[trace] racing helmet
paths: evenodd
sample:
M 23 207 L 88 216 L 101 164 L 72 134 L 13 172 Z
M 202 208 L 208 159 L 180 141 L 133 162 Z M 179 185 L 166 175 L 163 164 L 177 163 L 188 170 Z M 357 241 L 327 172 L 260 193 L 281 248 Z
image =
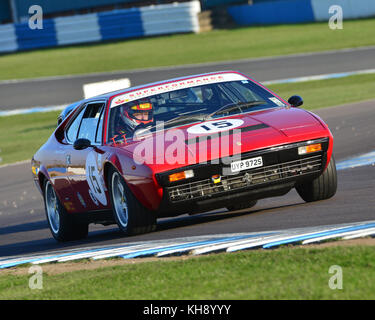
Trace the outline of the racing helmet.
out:
M 147 124 L 153 122 L 153 105 L 149 99 L 136 100 L 138 101 L 131 102 L 123 106 L 120 114 L 122 119 L 127 126 L 132 130 L 133 130 L 138 126 L 142 124 Z

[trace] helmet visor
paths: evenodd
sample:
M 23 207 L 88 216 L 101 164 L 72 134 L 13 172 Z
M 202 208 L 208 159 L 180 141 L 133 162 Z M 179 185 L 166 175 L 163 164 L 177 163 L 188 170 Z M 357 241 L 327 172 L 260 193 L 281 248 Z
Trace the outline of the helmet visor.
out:
M 153 119 L 153 111 L 152 104 L 150 103 L 142 103 L 130 107 L 128 110 L 128 113 L 130 117 L 136 120 L 143 121 L 149 121 Z

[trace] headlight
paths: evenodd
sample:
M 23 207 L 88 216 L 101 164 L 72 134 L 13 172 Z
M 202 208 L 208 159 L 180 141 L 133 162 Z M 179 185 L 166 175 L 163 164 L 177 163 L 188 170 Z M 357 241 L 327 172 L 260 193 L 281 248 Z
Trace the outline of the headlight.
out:
M 169 175 L 169 181 L 172 182 L 181 180 L 194 177 L 194 173 L 193 170 L 188 170 L 184 171 L 176 173 Z
M 307 154 L 310 153 L 317 152 L 322 150 L 322 147 L 320 143 L 316 144 L 313 144 L 305 146 L 299 147 L 298 150 L 298 154 L 301 155 Z

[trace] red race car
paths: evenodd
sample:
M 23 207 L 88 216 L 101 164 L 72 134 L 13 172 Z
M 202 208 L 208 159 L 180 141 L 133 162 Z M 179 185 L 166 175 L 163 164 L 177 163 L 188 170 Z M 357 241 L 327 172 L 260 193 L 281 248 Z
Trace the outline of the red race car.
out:
M 333 137 L 326 124 L 315 114 L 298 108 L 303 102 L 301 97 L 293 96 L 287 102 L 254 80 L 238 72 L 227 71 L 197 75 L 144 85 L 102 95 L 74 103 L 60 115 L 58 128 L 32 158 L 32 170 L 36 184 L 43 196 L 48 223 L 53 236 L 58 242 L 87 237 L 89 223 L 111 224 L 116 223 L 124 234 L 137 234 L 155 230 L 157 218 L 196 213 L 225 207 L 231 210 L 253 207 L 258 199 L 284 195 L 294 187 L 305 202 L 327 199 L 335 194 L 337 186 L 336 168 L 332 152 L 333 146 Z

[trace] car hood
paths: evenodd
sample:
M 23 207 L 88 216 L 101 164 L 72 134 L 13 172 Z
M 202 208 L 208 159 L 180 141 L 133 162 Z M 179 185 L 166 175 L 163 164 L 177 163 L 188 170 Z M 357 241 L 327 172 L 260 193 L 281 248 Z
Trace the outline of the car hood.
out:
M 278 130 L 287 136 L 290 137 L 301 135 L 318 131 L 325 129 L 319 121 L 310 113 L 302 109 L 294 108 L 279 108 L 271 111 L 254 114 L 249 116 L 260 122 L 267 124 L 272 127 Z
M 236 154 L 269 147 L 327 136 L 327 130 L 313 115 L 303 109 L 291 108 L 274 108 L 271 109 L 216 119 L 204 122 L 198 122 L 158 132 L 145 136 L 143 140 L 119 146 L 131 154 L 136 161 L 140 163 L 145 162 L 159 171 L 169 170 L 176 167 L 203 162 Z M 228 119 L 235 121 L 239 126 L 212 134 L 193 133 L 192 127 Z

